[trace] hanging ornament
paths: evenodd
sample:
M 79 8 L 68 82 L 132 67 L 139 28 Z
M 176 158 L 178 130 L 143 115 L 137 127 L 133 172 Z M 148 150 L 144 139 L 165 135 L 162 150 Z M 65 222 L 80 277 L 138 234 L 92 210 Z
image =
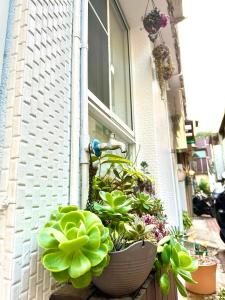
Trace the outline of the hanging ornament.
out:
M 166 15 L 158 10 L 156 6 L 151 12 L 147 14 L 145 12 L 145 15 L 143 19 L 143 23 L 145 30 L 149 33 L 149 37 L 152 42 L 153 42 L 157 39 L 159 32 L 160 28 L 162 28 L 166 27 L 169 21 L 169 16 Z
M 166 81 L 168 81 L 171 77 L 174 71 L 174 67 L 173 66 L 169 48 L 164 44 L 160 44 L 153 49 L 153 54 L 155 62 L 156 68 L 157 78 L 159 82 L 159 84 L 161 91 L 162 96 L 166 85 Z

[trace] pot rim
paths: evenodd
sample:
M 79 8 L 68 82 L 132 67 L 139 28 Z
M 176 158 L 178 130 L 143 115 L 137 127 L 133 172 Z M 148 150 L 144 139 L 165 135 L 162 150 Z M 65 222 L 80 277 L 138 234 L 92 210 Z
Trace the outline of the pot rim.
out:
M 157 246 L 149 241 L 147 240 L 143 240 L 145 241 L 138 241 L 132 244 L 128 247 L 122 250 L 117 251 L 113 251 L 109 253 L 110 255 L 113 254 L 122 253 L 128 250 L 129 249 L 130 249 L 139 244 L 142 244 L 143 246 L 144 247 L 146 243 L 152 245 L 153 247 L 154 245 L 156 249 L 157 247 Z

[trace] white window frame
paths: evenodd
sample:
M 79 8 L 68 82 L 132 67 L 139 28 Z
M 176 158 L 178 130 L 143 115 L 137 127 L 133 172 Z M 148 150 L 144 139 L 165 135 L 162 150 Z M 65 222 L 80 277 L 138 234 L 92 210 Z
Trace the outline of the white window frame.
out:
M 110 109 L 101 101 L 88 89 L 88 96 L 89 114 L 113 132 L 117 134 L 123 138 L 127 143 L 131 144 L 135 144 L 135 140 L 134 115 L 133 111 L 134 109 L 132 91 L 132 78 L 130 42 L 130 29 L 125 17 L 117 0 L 107 0 L 107 31 L 99 17 L 93 6 L 89 0 L 89 4 L 98 19 L 108 38 L 108 63 L 109 69 L 108 67 L 109 81 L 109 103 Z M 111 61 L 110 32 L 110 20 L 109 22 L 110 16 L 109 11 L 110 5 L 109 1 L 114 1 L 117 8 L 126 27 L 128 35 L 128 56 L 129 62 L 130 96 L 131 114 L 132 128 L 131 128 L 113 112 L 112 107 L 111 74 L 111 70 L 110 65 Z

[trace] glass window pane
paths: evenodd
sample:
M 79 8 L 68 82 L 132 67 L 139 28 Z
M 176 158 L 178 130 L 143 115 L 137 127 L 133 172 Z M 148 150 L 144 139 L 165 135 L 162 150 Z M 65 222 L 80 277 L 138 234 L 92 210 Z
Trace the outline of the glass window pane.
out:
M 90 1 L 99 17 L 101 21 L 107 30 L 107 0 L 90 0 Z
M 112 102 L 112 108 L 115 113 L 130 127 L 132 126 L 131 111 L 130 81 L 129 59 L 128 38 L 128 32 L 126 27 L 119 12 L 117 7 L 110 1 L 110 38 L 111 46 L 110 44 L 111 58 L 111 67 L 110 65 L 111 73 Z
M 101 142 L 108 143 L 110 139 L 110 136 L 112 132 L 110 129 L 105 126 L 99 121 L 90 115 L 89 116 L 89 132 L 90 140 L 94 139 L 95 138 L 99 140 Z M 126 153 L 125 156 L 130 157 L 130 149 L 129 145 L 120 135 L 116 134 L 116 140 L 122 142 L 127 146 L 128 152 Z M 120 155 L 124 155 L 124 154 L 122 154 L 120 149 L 116 149 L 118 150 L 106 151 L 109 152 Z
M 89 5 L 89 28 L 88 32 L 89 36 L 89 41 L 88 64 L 88 82 L 89 90 L 102 102 L 109 108 L 109 79 L 108 56 L 108 37 L 102 26 L 98 20 L 91 7 Z
M 95 138 L 99 140 L 101 142 L 108 142 L 110 138 L 111 131 L 109 129 L 89 115 L 89 132 L 90 138 L 91 140 Z

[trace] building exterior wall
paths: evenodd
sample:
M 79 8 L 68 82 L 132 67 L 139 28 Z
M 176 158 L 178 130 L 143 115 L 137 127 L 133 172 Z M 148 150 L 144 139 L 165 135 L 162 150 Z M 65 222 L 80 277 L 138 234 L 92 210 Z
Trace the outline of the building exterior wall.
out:
M 0 193 L 1 199 L 7 196 L 8 208 L 0 212 L 0 253 L 0 284 L 3 291 L 3 300 L 10 300 L 24 299 L 35 300 L 48 299 L 52 284 L 49 273 L 43 269 L 36 240 L 37 233 L 49 217 L 49 213 L 59 205 L 69 204 L 70 157 L 71 85 L 72 21 L 73 2 L 69 0 L 15 0 L 14 9 L 15 9 L 12 38 L 12 46 L 10 51 L 9 78 L 6 88 L 7 94 L 7 112 L 6 117 L 5 140 L 3 150 L 3 162 L 0 185 Z M 156 78 L 151 55 L 151 45 L 145 32 L 140 30 L 139 26 L 131 27 L 131 47 L 135 133 L 137 148 L 140 144 L 140 152 L 138 158 L 138 163 L 145 159 L 149 164 L 150 171 L 155 178 L 157 195 L 163 200 L 169 220 L 172 225 L 179 225 L 179 213 L 177 179 L 173 169 L 176 165 L 171 153 L 170 125 L 168 117 L 167 102 L 162 100 Z
M 1 230 L 5 230 L 0 234 L 1 251 L 5 254 L 0 256 L 2 276 L 1 284 L 4 292 L 2 299 L 6 300 L 27 299 L 49 299 L 51 285 L 49 273 L 42 268 L 40 261 L 40 256 L 36 240 L 36 236 L 39 229 L 48 219 L 50 211 L 60 204 L 66 205 L 69 201 L 69 171 L 70 149 L 70 104 L 72 33 L 72 2 L 68 0 L 58 1 L 46 1 L 16 0 L 15 5 L 15 15 L 13 31 L 13 42 L 10 53 L 9 79 L 7 85 L 7 108 L 6 129 L 3 160 L 4 163 L 1 176 L 0 191 L 8 196 L 9 207 L 1 215 Z
M 149 166 L 149 170 L 155 178 L 156 184 L 156 191 L 159 197 L 163 200 L 170 224 L 176 225 L 180 224 L 178 206 L 178 200 L 179 192 L 176 188 L 175 181 L 177 179 L 173 168 L 175 167 L 172 156 L 172 149 L 170 137 L 171 129 L 168 116 L 167 100 L 162 100 L 154 69 L 153 59 L 151 56 L 151 44 L 145 32 L 136 27 L 131 29 L 131 35 L 133 82 L 133 94 L 135 118 L 135 129 L 137 149 L 140 147 L 138 158 L 139 163 L 144 160 L 148 162 Z

